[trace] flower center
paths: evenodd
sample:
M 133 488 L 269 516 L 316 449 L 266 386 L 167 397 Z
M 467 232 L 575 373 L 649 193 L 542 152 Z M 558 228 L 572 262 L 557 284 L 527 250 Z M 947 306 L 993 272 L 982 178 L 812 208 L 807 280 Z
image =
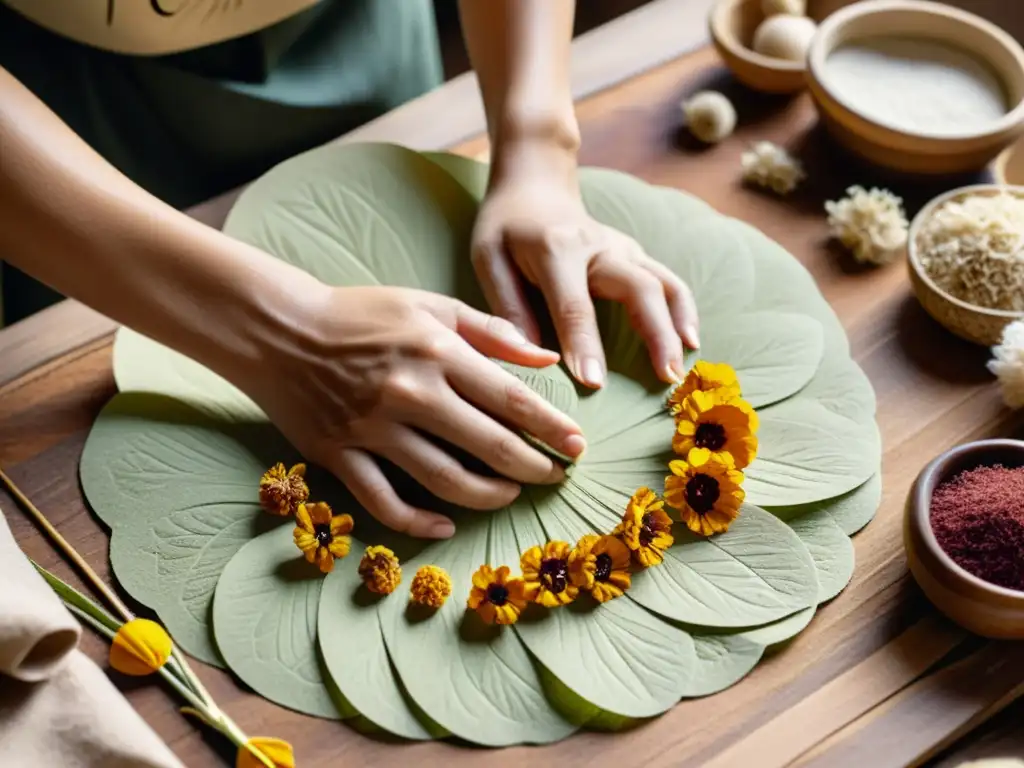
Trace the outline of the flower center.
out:
M 568 584 L 568 571 L 567 562 L 563 559 L 552 558 L 544 560 L 541 565 L 540 572 L 540 578 L 548 590 L 554 593 L 560 593 L 565 590 Z
M 703 515 L 712 510 L 720 495 L 720 488 L 718 480 L 706 474 L 697 474 L 687 482 L 685 490 L 686 502 L 696 513 Z
M 487 590 L 487 601 L 492 604 L 499 607 L 505 604 L 509 595 L 508 589 L 504 585 L 498 584 L 490 584 Z
M 657 528 L 658 524 L 654 517 L 650 512 L 643 516 L 641 523 L 641 527 L 639 537 L 640 543 L 644 546 L 649 546 L 658 533 Z
M 319 546 L 328 547 L 332 540 L 331 528 L 329 524 L 316 524 L 314 527 L 314 535 Z
M 700 423 L 696 429 L 694 441 L 696 447 L 703 448 L 713 451 L 719 451 L 724 447 L 726 440 L 726 432 L 722 425 L 715 423 Z
M 596 556 L 595 579 L 602 582 L 607 581 L 610 576 L 612 569 L 612 559 L 610 555 L 606 553 L 602 553 Z

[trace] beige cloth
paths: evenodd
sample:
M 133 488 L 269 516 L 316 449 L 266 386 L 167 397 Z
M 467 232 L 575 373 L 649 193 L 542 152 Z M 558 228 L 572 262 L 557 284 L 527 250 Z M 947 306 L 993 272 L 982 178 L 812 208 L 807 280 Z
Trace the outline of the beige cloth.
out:
M 184 768 L 181 763 L 138 714 L 98 667 L 76 647 L 82 629 L 18 547 L 0 510 L 0 765 L 21 768 Z

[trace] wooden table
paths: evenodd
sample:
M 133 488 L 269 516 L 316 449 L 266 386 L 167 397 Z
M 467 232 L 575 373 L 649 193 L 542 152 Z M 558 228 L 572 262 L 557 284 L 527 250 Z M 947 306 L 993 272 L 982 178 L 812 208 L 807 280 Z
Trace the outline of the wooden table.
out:
M 614 167 L 654 182 L 693 191 L 721 210 L 756 225 L 806 263 L 847 328 L 854 354 L 875 385 L 884 444 L 885 497 L 877 519 L 855 539 L 858 570 L 846 591 L 818 613 L 810 627 L 736 686 L 709 699 L 686 702 L 639 730 L 615 735 L 584 733 L 555 746 L 487 752 L 444 743 L 390 744 L 364 737 L 345 727 L 279 709 L 242 689 L 224 673 L 203 667 L 200 672 L 214 695 L 249 733 L 278 735 L 295 743 L 303 766 L 368 765 L 555 765 L 736 766 L 760 768 L 788 765 L 871 768 L 927 764 L 945 766 L 983 755 L 1024 755 L 1024 703 L 1008 706 L 1024 686 L 1024 646 L 973 639 L 935 614 L 907 576 L 900 534 L 903 499 L 914 476 L 938 450 L 982 436 L 1015 435 L 1021 423 L 1002 407 L 995 385 L 985 370 L 986 352 L 955 340 L 928 319 L 911 296 L 904 265 L 861 271 L 828 244 L 822 202 L 851 183 L 875 181 L 821 137 L 806 97 L 785 101 L 744 95 L 732 86 L 709 49 L 679 58 L 580 102 L 584 163 Z M 84 440 L 98 410 L 115 392 L 110 365 L 113 324 L 73 303 L 65 303 L 39 317 L 0 333 L 0 462 L 95 567 L 107 574 L 107 534 L 84 506 L 77 481 L 77 465 Z M 176 713 L 176 702 L 162 688 L 117 680 L 130 700 L 189 767 L 233 764 L 230 753 Z M 786 201 L 743 188 L 738 181 L 739 156 L 748 143 L 761 137 L 801 149 L 811 177 L 805 188 Z M 679 100 L 684 94 L 709 84 L 737 95 L 742 125 L 736 136 L 713 149 L 697 150 L 680 131 Z M 0 497 L 24 551 L 64 576 L 72 576 L 8 498 Z M 98 661 L 106 654 L 100 641 L 86 634 L 83 647 Z M 935 189 L 900 187 L 914 207 Z M 473 139 L 458 148 L 469 155 L 487 149 L 484 139 Z M 200 212 L 214 222 L 223 201 Z

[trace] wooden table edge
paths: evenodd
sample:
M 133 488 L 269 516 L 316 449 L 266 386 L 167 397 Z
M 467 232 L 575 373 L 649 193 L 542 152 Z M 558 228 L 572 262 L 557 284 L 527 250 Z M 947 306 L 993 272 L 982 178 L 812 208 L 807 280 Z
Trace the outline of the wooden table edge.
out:
M 583 100 L 629 80 L 707 44 L 706 16 L 713 0 L 656 0 L 576 38 L 572 45 L 573 94 L 577 100 Z M 487 130 L 474 74 L 467 73 L 327 144 L 369 141 L 401 143 L 419 151 L 449 149 Z M 119 324 L 76 301 L 66 300 L 0 331 L 0 390 L 38 367 L 114 334 Z M 222 228 L 226 215 L 243 188 L 237 188 L 187 210 L 188 215 L 214 228 Z M 429 119 L 439 114 L 446 115 L 443 121 Z

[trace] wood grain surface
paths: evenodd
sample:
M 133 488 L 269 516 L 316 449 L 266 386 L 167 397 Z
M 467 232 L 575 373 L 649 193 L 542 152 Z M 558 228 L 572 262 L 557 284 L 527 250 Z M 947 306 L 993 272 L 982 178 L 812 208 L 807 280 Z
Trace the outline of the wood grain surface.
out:
M 900 535 L 903 501 L 914 476 L 940 450 L 975 437 L 1020 435 L 1021 420 L 1002 406 L 996 386 L 985 369 L 987 351 L 954 339 L 930 320 L 912 298 L 904 264 L 869 270 L 858 268 L 829 243 L 822 203 L 852 183 L 888 183 L 905 197 L 912 211 L 937 191 L 966 181 L 958 178 L 917 187 L 882 179 L 837 150 L 819 131 L 807 99 L 760 98 L 733 86 L 709 50 L 678 59 L 580 103 L 584 163 L 624 170 L 653 182 L 693 191 L 723 212 L 753 223 L 807 265 L 848 331 L 854 355 L 875 385 L 884 449 L 884 499 L 877 519 L 854 539 L 858 566 L 852 583 L 790 645 L 771 654 L 741 684 L 710 698 L 685 702 L 642 727 L 620 734 L 583 733 L 548 747 L 486 751 L 450 743 L 396 744 L 365 737 L 343 725 L 319 721 L 270 705 L 215 669 L 199 670 L 214 695 L 249 733 L 281 736 L 296 744 L 301 766 L 562 766 L 713 766 L 717 768 L 954 766 L 966 758 L 1024 753 L 1023 705 L 1013 703 L 1024 679 L 1024 646 L 975 639 L 935 614 L 908 577 Z M 113 393 L 109 341 L 101 339 L 0 387 L 0 463 L 95 566 L 107 574 L 107 533 L 84 506 L 77 482 L 77 461 L 94 414 Z M 134 705 L 190 767 L 231 764 L 231 756 L 180 716 L 172 698 L 161 689 L 116 678 Z M 739 181 L 740 154 L 755 139 L 771 139 L 796 151 L 806 162 L 809 182 L 788 200 L 745 188 Z M 697 148 L 680 128 L 679 102 L 684 94 L 708 85 L 732 94 L 742 117 L 737 135 L 712 149 Z M 71 574 L 2 494 L 0 500 L 25 551 L 65 577 Z M 459 147 L 470 156 L 487 148 L 482 138 Z M 102 644 L 90 637 L 85 647 L 97 659 L 104 657 Z

